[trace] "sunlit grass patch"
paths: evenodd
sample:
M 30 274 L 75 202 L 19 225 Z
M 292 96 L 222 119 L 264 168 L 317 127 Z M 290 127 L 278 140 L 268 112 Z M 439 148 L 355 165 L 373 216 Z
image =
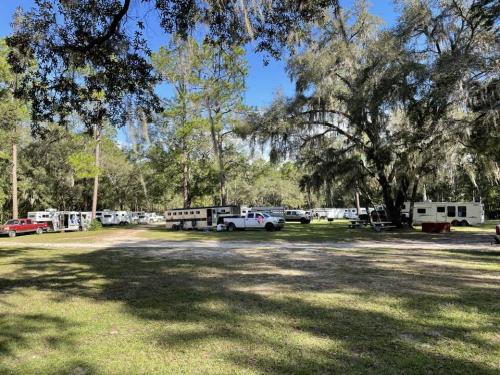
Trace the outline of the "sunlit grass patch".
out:
M 276 373 L 287 374 L 336 373 L 496 373 L 499 369 L 500 260 L 494 249 L 484 256 L 471 252 L 456 252 L 452 250 L 348 249 L 336 250 L 325 245 L 288 249 L 285 242 L 271 250 L 253 248 L 251 243 L 234 253 L 229 249 L 221 256 L 199 258 L 191 250 L 175 254 L 145 251 L 141 248 L 68 249 L 0 248 L 0 373 L 25 374 L 54 373 L 116 374 L 133 373 L 164 374 L 253 374 Z

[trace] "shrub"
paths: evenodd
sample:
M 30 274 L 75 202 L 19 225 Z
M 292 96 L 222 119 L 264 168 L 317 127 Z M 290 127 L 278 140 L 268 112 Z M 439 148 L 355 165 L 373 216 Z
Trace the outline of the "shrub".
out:
M 91 231 L 97 231 L 102 230 L 103 227 L 101 222 L 99 220 L 95 219 L 90 223 L 88 230 Z

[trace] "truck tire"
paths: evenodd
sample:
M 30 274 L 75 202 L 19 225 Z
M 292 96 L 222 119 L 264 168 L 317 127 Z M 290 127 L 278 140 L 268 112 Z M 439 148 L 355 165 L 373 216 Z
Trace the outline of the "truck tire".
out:
M 234 223 L 229 223 L 228 226 L 228 231 L 231 232 L 235 231 L 236 227 Z
M 459 224 L 458 220 L 453 220 L 451 223 L 452 226 L 458 226 Z
M 267 223 L 265 226 L 265 230 L 269 232 L 271 232 L 275 230 L 274 224 L 270 223 Z
M 38 235 L 44 234 L 43 233 L 43 229 L 41 228 L 37 228 L 36 233 Z
M 8 236 L 12 238 L 15 237 L 16 237 L 16 232 L 14 231 L 9 231 L 8 234 Z
M 460 223 L 461 226 L 469 226 L 469 224 L 467 220 L 462 220 Z
M 303 224 L 308 224 L 310 223 L 310 219 L 309 221 L 308 219 L 303 217 L 303 218 L 300 219 L 300 223 Z

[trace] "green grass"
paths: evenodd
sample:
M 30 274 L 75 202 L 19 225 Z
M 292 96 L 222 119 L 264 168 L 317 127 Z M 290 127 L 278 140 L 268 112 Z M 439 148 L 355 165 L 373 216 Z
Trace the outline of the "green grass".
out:
M 30 246 L 0 249 L 0 374 L 291 374 L 346 373 L 417 374 L 440 373 L 497 374 L 500 369 L 500 253 L 498 247 L 480 251 L 449 249 L 445 250 L 339 249 L 312 243 L 301 249 L 286 247 L 299 238 L 302 228 L 328 234 L 335 229 L 325 225 L 303 226 L 295 225 L 291 241 L 281 238 L 283 243 L 272 248 L 259 248 L 251 244 L 245 249 L 148 249 L 141 247 L 126 249 L 38 249 Z
M 483 225 L 474 227 L 453 227 L 451 233 L 445 234 L 434 234 L 422 233 L 419 226 L 413 230 L 407 229 L 393 229 L 378 233 L 367 227 L 356 229 L 348 228 L 349 222 L 345 220 L 337 220 L 332 223 L 315 221 L 311 224 L 287 223 L 282 231 L 276 232 L 267 232 L 263 230 L 252 230 L 228 232 L 177 231 L 167 230 L 162 226 L 158 226 L 147 231 L 140 233 L 140 237 L 152 240 L 168 240 L 172 241 L 193 240 L 242 241 L 304 241 L 308 242 L 368 240 L 383 240 L 395 238 L 402 239 L 431 239 L 454 238 L 463 233 L 482 234 L 493 235 L 495 222 L 489 221 Z
M 123 227 L 119 226 L 112 227 L 105 227 L 98 231 L 70 232 L 51 232 L 40 235 L 30 234 L 18 234 L 14 239 L 4 235 L 0 237 L 0 244 L 19 243 L 17 244 L 32 243 L 57 243 L 74 242 L 89 243 L 98 242 L 104 239 L 117 235 L 117 234 L 129 229 L 135 229 L 134 226 Z

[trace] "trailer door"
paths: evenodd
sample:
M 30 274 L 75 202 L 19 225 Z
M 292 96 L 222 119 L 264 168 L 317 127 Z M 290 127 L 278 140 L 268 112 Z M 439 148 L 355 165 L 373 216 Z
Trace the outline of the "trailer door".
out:
M 447 222 L 446 212 L 446 208 L 445 205 L 441 205 L 443 206 L 437 206 L 436 209 L 436 222 Z
M 213 223 L 213 220 L 212 209 L 206 209 L 207 221 L 207 226 L 211 227 Z

